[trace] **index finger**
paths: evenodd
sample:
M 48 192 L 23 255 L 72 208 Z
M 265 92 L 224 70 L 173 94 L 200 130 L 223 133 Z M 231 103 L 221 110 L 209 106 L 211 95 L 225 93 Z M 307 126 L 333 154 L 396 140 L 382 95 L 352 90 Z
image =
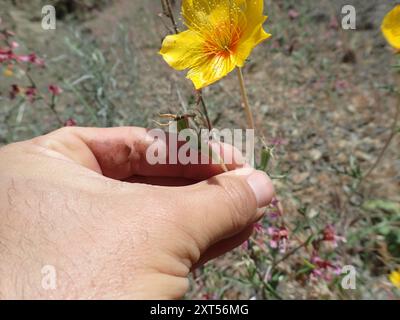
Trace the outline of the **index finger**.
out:
M 133 176 L 166 177 L 181 177 L 196 180 L 203 180 L 224 172 L 223 166 L 217 163 L 213 164 L 211 160 L 204 164 L 189 163 L 183 165 L 179 160 L 178 153 L 183 144 L 178 144 L 176 150 L 169 148 L 171 134 L 167 135 L 166 141 L 155 141 L 154 136 L 150 135 L 148 129 L 136 127 L 98 128 L 69 127 L 61 129 L 39 138 L 40 144 L 59 152 L 76 162 L 88 168 L 113 179 L 124 180 Z M 239 150 L 228 144 L 220 144 L 219 152 L 222 159 L 233 160 L 226 163 L 228 171 L 243 167 L 243 158 Z M 166 164 L 159 163 L 151 164 L 148 160 L 148 149 L 155 143 L 167 150 L 166 159 Z M 177 158 L 177 163 L 170 163 L 171 156 Z

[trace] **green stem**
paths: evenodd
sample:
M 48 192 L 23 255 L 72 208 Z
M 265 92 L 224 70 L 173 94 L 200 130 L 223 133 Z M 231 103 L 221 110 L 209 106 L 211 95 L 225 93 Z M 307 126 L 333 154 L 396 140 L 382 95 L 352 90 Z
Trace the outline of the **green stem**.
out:
M 208 109 L 205 103 L 204 99 L 202 95 L 202 90 L 200 89 L 198 90 L 196 90 L 197 98 L 197 105 L 201 105 L 205 118 L 208 130 L 212 131 L 212 126 L 210 118 L 208 113 Z
M 246 115 L 248 127 L 250 129 L 255 129 L 254 119 L 253 116 L 250 106 L 248 98 L 246 89 L 243 75 L 242 70 L 239 66 L 237 69 L 238 73 L 238 78 L 240 86 L 241 93 L 242 99 L 242 106 L 244 109 Z

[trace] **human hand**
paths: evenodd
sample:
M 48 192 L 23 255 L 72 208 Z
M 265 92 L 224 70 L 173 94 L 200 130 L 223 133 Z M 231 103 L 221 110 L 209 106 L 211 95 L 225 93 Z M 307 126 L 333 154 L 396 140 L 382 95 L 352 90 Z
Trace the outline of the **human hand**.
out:
M 181 298 L 188 289 L 188 275 L 193 268 L 238 246 L 250 236 L 253 224 L 262 217 L 263 211 L 257 209 L 268 205 L 274 193 L 272 184 L 266 174 L 252 169 L 241 169 L 239 164 L 230 165 L 231 172 L 223 173 L 219 165 L 148 165 L 145 154 L 152 141 L 144 128 L 118 128 L 106 129 L 84 128 L 64 128 L 35 139 L 9 145 L 0 149 L 0 298 L 56 299 L 137 298 Z M 57 281 L 55 290 L 45 290 L 42 286 L 42 268 L 46 265 L 54 266 Z M 233 152 L 232 148 L 225 146 L 223 152 Z

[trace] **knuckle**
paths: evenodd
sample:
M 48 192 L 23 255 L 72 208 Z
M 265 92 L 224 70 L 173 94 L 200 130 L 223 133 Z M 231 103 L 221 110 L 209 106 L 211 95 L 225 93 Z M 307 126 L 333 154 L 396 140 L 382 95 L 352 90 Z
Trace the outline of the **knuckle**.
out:
M 68 127 L 63 127 L 56 130 L 49 134 L 48 136 L 64 136 L 74 134 L 76 131 L 77 130 L 76 127 L 66 126 Z

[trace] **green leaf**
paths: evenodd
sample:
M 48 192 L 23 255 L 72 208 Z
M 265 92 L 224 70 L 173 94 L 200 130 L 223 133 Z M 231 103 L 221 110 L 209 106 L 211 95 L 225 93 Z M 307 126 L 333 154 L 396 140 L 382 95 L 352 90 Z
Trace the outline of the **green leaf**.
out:
M 182 118 L 177 121 L 177 129 L 179 133 L 181 131 L 189 128 L 189 123 L 187 119 L 186 118 Z
M 374 211 L 379 210 L 398 215 L 400 215 L 400 203 L 388 200 L 380 199 L 375 199 L 371 200 L 368 200 L 363 203 L 362 208 L 368 211 Z
M 306 267 L 310 268 L 312 270 L 316 268 L 316 266 L 306 259 L 303 259 L 303 261 Z
M 258 169 L 264 171 L 266 171 L 268 167 L 270 161 L 273 156 L 273 149 L 268 147 L 263 147 L 261 153 L 261 161 Z

